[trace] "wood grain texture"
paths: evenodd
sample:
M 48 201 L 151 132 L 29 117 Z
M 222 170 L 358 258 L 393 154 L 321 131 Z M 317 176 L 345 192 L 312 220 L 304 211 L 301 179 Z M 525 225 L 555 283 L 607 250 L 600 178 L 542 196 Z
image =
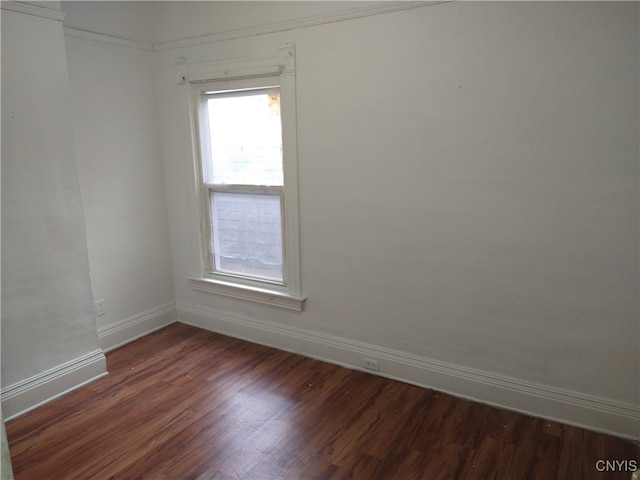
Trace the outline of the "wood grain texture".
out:
M 174 324 L 107 354 L 109 375 L 6 424 L 15 475 L 18 480 L 56 479 L 367 479 L 630 479 L 630 472 L 598 472 L 597 460 L 638 460 L 638 447 L 624 440 L 487 406 L 440 393 L 224 336 L 182 324 Z

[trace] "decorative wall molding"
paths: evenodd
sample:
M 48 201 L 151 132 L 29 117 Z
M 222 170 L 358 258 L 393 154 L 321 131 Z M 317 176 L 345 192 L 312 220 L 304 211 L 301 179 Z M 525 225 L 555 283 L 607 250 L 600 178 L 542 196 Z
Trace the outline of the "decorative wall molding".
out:
M 5 419 L 9 420 L 25 413 L 47 402 L 78 388 L 107 374 L 106 367 L 106 359 L 102 350 L 96 350 L 73 360 L 4 388 L 1 393 L 2 409 Z
M 63 22 L 66 17 L 66 13 L 58 10 L 22 2 L 8 1 L 0 1 L 0 9 L 44 18 Z
M 65 36 L 94 41 L 102 43 L 137 49 L 152 52 L 152 47 L 151 43 L 146 43 L 106 34 L 94 32 L 69 26 L 64 26 L 63 29 Z
M 109 351 L 166 326 L 176 321 L 176 303 L 172 301 L 145 311 L 106 326 L 98 328 L 98 341 L 101 348 L 105 351 Z
M 638 406 L 553 387 L 546 386 L 407 353 L 334 336 L 261 320 L 197 305 L 177 303 L 178 321 L 227 335 L 359 370 L 416 385 L 441 391 L 460 397 L 523 413 L 637 441 L 640 430 L 640 414 Z M 381 372 L 372 372 L 361 367 L 363 357 L 378 359 Z
M 447 1 L 420 1 L 398 2 L 393 1 L 383 2 L 357 7 L 351 9 L 267 24 L 198 36 L 189 38 L 163 42 L 154 42 L 153 51 L 163 51 L 231 40 L 292 30 L 339 22 L 399 11 L 424 7 L 449 2 Z
M 279 22 L 237 29 L 224 32 L 217 32 L 194 37 L 162 42 L 147 43 L 65 25 L 64 32 L 66 36 L 85 39 L 103 43 L 149 51 L 163 51 L 242 38 L 316 26 L 400 11 L 447 3 L 452 0 L 439 0 L 437 1 L 387 1 L 319 15 L 315 15 Z M 37 15 L 64 21 L 66 13 L 19 2 L 4 2 L 0 2 L 4 9 Z

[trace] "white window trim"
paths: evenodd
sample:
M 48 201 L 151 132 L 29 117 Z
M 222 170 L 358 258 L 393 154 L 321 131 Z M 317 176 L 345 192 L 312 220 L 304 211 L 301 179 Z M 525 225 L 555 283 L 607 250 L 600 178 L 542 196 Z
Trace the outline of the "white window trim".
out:
M 272 289 L 239 284 L 218 279 L 206 278 L 187 277 L 188 282 L 192 289 L 201 292 L 216 294 L 238 299 L 247 300 L 258 303 L 266 304 L 296 311 L 302 311 L 306 298 L 302 296 L 298 296 L 287 293 L 283 293 Z
M 287 43 L 273 56 L 196 64 L 190 64 L 184 57 L 176 61 L 174 70 L 176 83 L 187 116 L 185 123 L 188 127 L 187 135 L 193 167 L 193 177 L 189 180 L 194 189 L 190 199 L 199 215 L 190 219 L 189 228 L 198 233 L 198 241 L 193 243 L 199 255 L 199 274 L 187 277 L 188 284 L 197 291 L 221 295 L 301 311 L 306 297 L 302 294 L 301 281 L 297 154 L 297 142 L 295 46 Z M 198 107 L 191 94 L 200 84 L 227 80 L 232 81 L 269 76 L 279 76 L 283 146 L 284 194 L 284 219 L 285 229 L 284 242 L 287 258 L 284 275 L 287 281 L 285 286 L 220 275 L 207 275 L 204 260 L 209 248 L 204 244 L 202 224 L 206 224 L 206 209 L 203 203 L 203 183 L 200 163 L 196 116 Z

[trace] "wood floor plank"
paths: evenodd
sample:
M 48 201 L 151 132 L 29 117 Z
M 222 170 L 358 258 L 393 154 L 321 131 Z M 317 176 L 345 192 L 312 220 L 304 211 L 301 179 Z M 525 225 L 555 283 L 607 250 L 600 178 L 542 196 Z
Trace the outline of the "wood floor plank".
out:
M 380 471 L 381 459 L 362 453 L 357 453 L 355 454 L 351 454 L 343 460 L 343 465 L 336 469 L 335 473 L 331 476 L 331 480 L 362 479 L 372 479 L 375 477 L 376 473 Z
M 446 394 L 397 382 L 181 324 L 173 324 L 107 354 L 109 375 L 6 423 L 16 480 L 117 479 L 235 479 L 401 479 L 511 479 L 629 479 L 629 472 L 600 472 L 594 467 L 598 460 L 638 460 L 638 447 L 624 440 L 464 400 Z

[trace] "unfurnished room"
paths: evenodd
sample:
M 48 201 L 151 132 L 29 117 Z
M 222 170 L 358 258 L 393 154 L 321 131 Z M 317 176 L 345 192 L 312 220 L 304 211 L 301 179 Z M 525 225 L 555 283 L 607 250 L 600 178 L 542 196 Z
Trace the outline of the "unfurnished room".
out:
M 1 326 L 2 479 L 32 480 L 91 479 L 355 479 L 359 480 L 458 479 L 632 479 L 640 471 L 640 2 L 275 1 L 1 1 Z

